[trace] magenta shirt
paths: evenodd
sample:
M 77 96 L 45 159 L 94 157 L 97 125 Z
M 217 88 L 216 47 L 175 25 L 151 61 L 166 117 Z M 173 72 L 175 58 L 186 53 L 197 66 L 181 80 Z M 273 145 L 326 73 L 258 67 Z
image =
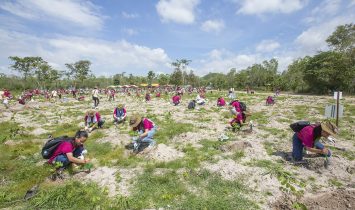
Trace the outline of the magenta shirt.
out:
M 172 99 L 174 103 L 177 102 L 181 101 L 180 100 L 180 96 L 176 96 L 178 95 L 174 96 L 173 95 Z
M 217 104 L 220 106 L 225 106 L 225 104 L 226 104 L 224 99 L 223 98 L 219 98 L 221 99 L 218 99 Z
M 304 127 L 301 131 L 297 133 L 297 137 L 302 141 L 302 143 L 304 146 L 312 148 L 314 145 L 314 139 L 313 141 L 314 135 L 314 127 L 311 125 Z
M 236 111 L 239 112 L 241 111 L 239 102 L 237 101 L 235 101 L 231 104 L 234 108 L 235 106 Z
M 53 161 L 58 155 L 63 154 L 69 153 L 73 152 L 75 148 L 73 144 L 72 143 L 67 141 L 63 141 L 57 148 L 49 160 L 48 163 L 52 164 Z
M 146 129 L 150 130 L 154 127 L 154 123 L 148 119 L 146 118 L 143 119 L 143 123 L 144 131 Z

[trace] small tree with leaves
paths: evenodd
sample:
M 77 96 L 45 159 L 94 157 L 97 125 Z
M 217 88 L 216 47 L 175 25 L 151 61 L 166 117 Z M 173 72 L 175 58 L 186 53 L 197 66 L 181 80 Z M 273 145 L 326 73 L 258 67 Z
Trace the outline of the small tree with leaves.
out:
M 84 79 L 85 80 L 90 74 L 91 73 L 90 68 L 91 62 L 87 60 L 81 60 L 71 64 L 65 64 L 65 65 L 69 70 L 72 76 L 73 74 L 74 78 L 81 81 L 82 84 Z

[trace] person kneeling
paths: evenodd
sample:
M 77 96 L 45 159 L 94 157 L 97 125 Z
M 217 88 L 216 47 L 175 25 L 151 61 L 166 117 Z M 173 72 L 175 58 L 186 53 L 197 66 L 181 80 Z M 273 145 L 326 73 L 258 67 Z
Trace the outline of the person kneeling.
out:
M 115 109 L 113 114 L 114 120 L 114 124 L 118 124 L 124 122 L 126 119 L 126 109 L 125 109 L 123 104 L 119 104 Z
M 105 121 L 101 118 L 100 114 L 94 110 L 91 110 L 87 112 L 84 119 L 85 121 L 85 130 L 89 132 L 97 128 L 102 128 L 103 125 Z
M 56 172 L 57 172 L 52 179 L 56 179 L 57 176 L 61 176 L 61 173 L 73 163 L 81 165 L 85 164 L 90 162 L 90 160 L 84 158 L 84 154 L 86 150 L 84 150 L 84 144 L 86 141 L 88 137 L 88 133 L 85 131 L 79 131 L 81 130 L 77 131 L 74 137 L 68 137 L 64 139 L 63 140 L 58 146 L 51 157 L 49 159 L 48 163 L 57 166 Z
M 139 135 L 138 137 L 134 137 L 133 140 L 133 146 L 134 151 L 139 151 L 140 144 L 143 143 L 148 143 L 150 148 L 151 147 L 155 145 L 155 141 L 153 139 L 157 129 L 157 127 L 150 119 L 139 116 L 141 115 L 136 114 L 131 117 L 129 124 L 132 127 L 133 131 L 137 131 Z
M 302 161 L 303 157 L 303 147 L 308 151 L 326 156 L 327 157 L 331 157 L 331 151 L 328 149 L 321 143 L 319 141 L 321 137 L 327 138 L 330 136 L 334 136 L 337 134 L 338 130 L 337 126 L 330 122 L 323 122 L 319 124 L 310 125 L 306 126 L 299 131 L 294 133 L 293 138 L 293 145 L 292 156 L 294 161 Z

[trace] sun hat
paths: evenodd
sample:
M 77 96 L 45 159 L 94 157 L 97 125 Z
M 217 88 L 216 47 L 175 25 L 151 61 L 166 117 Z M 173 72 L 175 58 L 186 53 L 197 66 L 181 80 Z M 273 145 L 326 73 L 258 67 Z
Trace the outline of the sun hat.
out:
M 138 126 L 141 121 L 142 117 L 140 115 L 136 114 L 134 114 L 130 119 L 129 124 L 132 128 L 133 126 L 133 128 Z
M 94 115 L 96 111 L 92 109 L 90 110 L 88 110 L 87 113 L 89 115 Z
M 326 121 L 327 122 L 322 122 L 321 125 L 322 130 L 333 136 L 334 136 L 338 133 L 338 129 L 336 125 L 330 122 Z
M 125 106 L 123 104 L 119 104 L 118 103 L 117 108 L 121 109 Z

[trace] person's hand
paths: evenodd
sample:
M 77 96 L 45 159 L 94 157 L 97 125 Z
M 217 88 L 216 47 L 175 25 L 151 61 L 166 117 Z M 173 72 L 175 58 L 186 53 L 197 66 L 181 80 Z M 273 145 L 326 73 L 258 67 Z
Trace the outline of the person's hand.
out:
M 328 155 L 329 151 L 327 148 L 323 148 L 325 149 L 322 149 L 322 154 L 327 155 Z
M 90 162 L 90 159 L 85 159 L 84 162 L 85 164 Z
M 85 130 L 88 130 L 88 126 L 85 126 Z

